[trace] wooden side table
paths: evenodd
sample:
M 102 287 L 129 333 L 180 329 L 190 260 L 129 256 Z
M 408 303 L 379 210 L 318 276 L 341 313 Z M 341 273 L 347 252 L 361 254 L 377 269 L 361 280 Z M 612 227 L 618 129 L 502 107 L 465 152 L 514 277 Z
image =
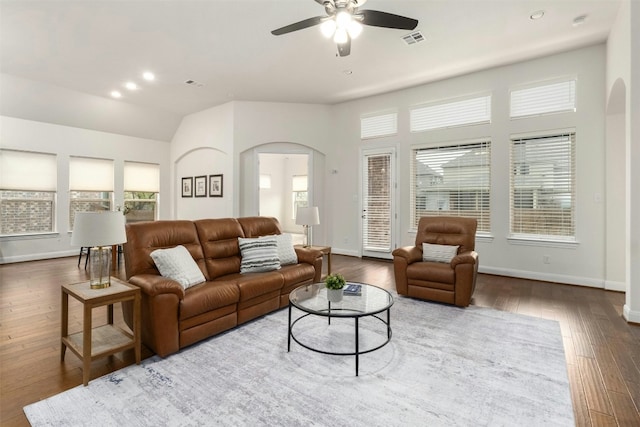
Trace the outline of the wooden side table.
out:
M 328 263 L 327 262 L 328 273 L 326 274 L 331 274 L 331 247 L 329 246 L 323 246 L 311 245 L 310 248 L 321 251 L 323 255 L 327 255 Z M 294 245 L 294 247 L 302 248 L 305 246 L 303 245 Z
M 91 289 L 88 281 L 80 283 L 63 285 L 61 289 L 62 302 L 61 309 L 61 362 L 64 361 L 65 353 L 67 347 L 83 361 L 83 384 L 87 387 L 90 376 L 90 367 L 93 360 L 111 355 L 118 352 L 133 348 L 135 353 L 135 360 L 138 365 L 141 360 L 141 303 L 140 288 L 129 284 L 111 276 L 111 286 L 103 289 Z M 125 301 L 133 301 L 133 334 L 114 325 L 113 312 L 113 304 Z M 68 308 L 69 294 L 83 304 L 83 331 L 69 335 L 68 330 Z M 92 328 L 92 309 L 107 305 L 107 324 Z

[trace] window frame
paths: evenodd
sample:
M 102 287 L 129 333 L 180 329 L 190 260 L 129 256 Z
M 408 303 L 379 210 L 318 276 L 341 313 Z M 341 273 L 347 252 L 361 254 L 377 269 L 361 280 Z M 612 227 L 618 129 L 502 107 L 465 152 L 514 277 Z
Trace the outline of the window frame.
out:
M 514 134 L 510 136 L 509 147 L 509 165 L 510 169 L 509 176 L 509 233 L 507 237 L 509 242 L 519 244 L 564 247 L 574 247 L 579 243 L 577 239 L 577 195 L 576 152 L 577 140 L 575 127 L 570 129 L 548 130 L 525 134 Z M 526 188 L 516 183 L 516 176 L 534 175 L 536 169 L 534 161 L 528 162 L 528 167 L 523 169 L 520 161 L 515 161 L 515 143 L 524 144 L 528 141 L 544 144 L 544 139 L 550 144 L 556 139 L 565 137 L 569 139 L 569 158 L 565 157 L 557 160 L 569 163 L 569 171 L 570 219 L 569 234 L 537 233 L 529 231 L 515 231 L 514 217 L 517 213 L 514 209 L 516 202 L 514 198 L 516 191 L 531 193 L 531 201 L 526 204 L 532 206 L 531 210 L 543 209 L 535 206 L 544 206 L 539 200 L 549 201 L 554 199 L 549 196 L 549 192 L 540 199 L 539 195 L 541 186 L 541 180 L 548 182 L 547 174 L 542 175 L 542 178 L 533 177 L 529 183 L 533 188 Z M 554 165 L 553 169 L 558 169 L 550 180 L 563 182 L 562 170 Z M 548 161 L 551 155 L 547 154 L 543 157 Z M 555 194 L 567 194 L 567 191 L 552 193 Z M 558 199 L 560 204 L 567 197 L 563 197 Z M 528 158 L 535 159 L 533 152 Z M 565 217 L 562 212 L 558 213 L 554 213 Z M 539 223 L 538 219 L 530 223 Z M 539 213 L 534 211 L 531 215 Z M 524 203 L 520 200 L 520 204 Z

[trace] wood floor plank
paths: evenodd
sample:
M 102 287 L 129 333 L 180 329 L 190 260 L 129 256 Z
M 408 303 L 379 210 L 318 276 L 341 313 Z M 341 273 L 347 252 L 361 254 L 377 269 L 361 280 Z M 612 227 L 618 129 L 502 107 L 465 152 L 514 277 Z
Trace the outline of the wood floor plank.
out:
M 578 364 L 588 406 L 591 411 L 595 411 L 607 415 L 613 415 L 611 404 L 598 367 L 595 359 L 584 357 L 578 357 Z

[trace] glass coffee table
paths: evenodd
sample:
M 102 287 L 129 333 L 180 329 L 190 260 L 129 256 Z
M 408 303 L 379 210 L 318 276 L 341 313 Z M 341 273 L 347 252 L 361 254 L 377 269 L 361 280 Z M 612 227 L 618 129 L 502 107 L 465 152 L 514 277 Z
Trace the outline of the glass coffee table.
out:
M 359 372 L 359 356 L 379 349 L 387 344 L 391 340 L 392 332 L 390 324 L 390 309 L 394 301 L 392 295 L 387 291 L 381 288 L 363 283 L 347 282 L 347 285 L 353 284 L 362 286 L 360 295 L 349 295 L 345 294 L 340 302 L 330 302 L 327 297 L 327 290 L 324 283 L 318 283 L 300 286 L 292 291 L 289 296 L 288 329 L 288 352 L 290 351 L 292 339 L 301 346 L 315 352 L 332 355 L 355 356 L 355 371 L 357 377 Z M 354 351 L 340 352 L 329 351 L 303 343 L 295 335 L 295 325 L 301 320 L 309 316 L 317 316 L 326 317 L 330 326 L 332 318 L 354 318 L 354 326 L 355 346 Z M 375 318 L 382 322 L 386 327 L 386 340 L 380 344 L 371 348 L 361 349 L 359 339 L 359 319 L 368 316 Z M 292 319 L 292 311 L 293 307 L 305 313 L 296 319 Z M 385 311 L 387 316 L 378 316 Z

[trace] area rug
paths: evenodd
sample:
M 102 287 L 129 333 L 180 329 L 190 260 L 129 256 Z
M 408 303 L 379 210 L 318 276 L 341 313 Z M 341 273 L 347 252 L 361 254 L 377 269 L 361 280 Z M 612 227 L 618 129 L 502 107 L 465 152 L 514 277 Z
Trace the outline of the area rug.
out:
M 355 361 L 353 356 L 334 356 L 312 352 L 293 342 L 287 353 L 287 310 L 281 310 L 190 347 L 166 358 L 153 357 L 90 382 L 87 387 L 80 386 L 24 407 L 29 422 L 34 426 L 372 426 L 573 426 L 574 421 L 560 328 L 558 322 L 471 306 L 464 309 L 396 296 L 391 312 L 392 339 L 385 347 L 360 357 L 359 376 L 355 377 Z M 326 319 L 310 316 L 297 323 L 295 331 L 302 342 L 332 351 L 349 351 L 354 345 L 353 319 L 333 319 L 329 326 Z M 362 318 L 361 323 L 360 347 L 372 348 L 384 341 L 385 325 L 375 318 Z

